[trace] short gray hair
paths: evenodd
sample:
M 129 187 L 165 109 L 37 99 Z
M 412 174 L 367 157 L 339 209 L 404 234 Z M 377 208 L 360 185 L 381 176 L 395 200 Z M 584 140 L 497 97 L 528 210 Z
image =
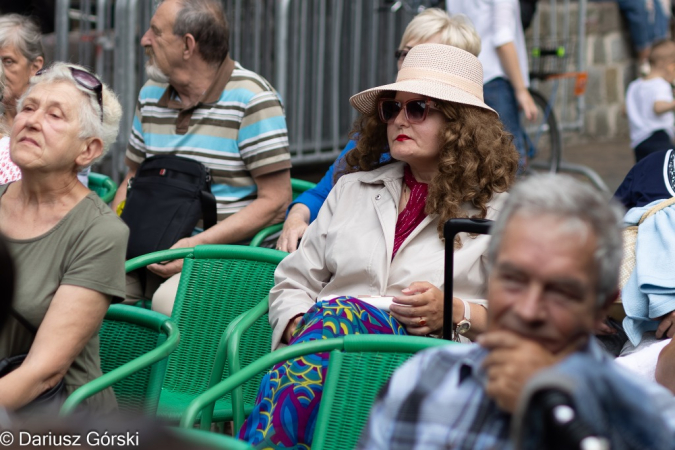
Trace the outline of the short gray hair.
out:
M 173 33 L 179 37 L 190 33 L 195 39 L 199 53 L 206 62 L 218 66 L 227 56 L 229 52 L 229 26 L 221 0 L 178 0 L 182 7 L 177 14 L 173 28 Z
M 94 137 L 99 138 L 103 141 L 103 151 L 101 158 L 106 154 L 110 147 L 115 141 L 118 135 L 120 120 L 122 116 L 122 108 L 114 93 L 107 85 L 103 84 L 102 100 L 103 110 L 103 122 L 101 118 L 101 111 L 95 93 L 81 85 L 73 77 L 70 67 L 88 71 L 86 68 L 72 64 L 61 62 L 56 62 L 41 74 L 31 78 L 28 88 L 17 104 L 17 111 L 21 111 L 24 100 L 37 85 L 50 83 L 69 82 L 86 95 L 82 100 L 78 119 L 80 123 L 80 138 L 85 139 Z
M 512 217 L 520 214 L 530 216 L 552 215 L 560 218 L 562 223 L 573 227 L 582 226 L 593 232 L 597 240 L 597 246 L 594 256 L 598 278 L 596 287 L 597 301 L 596 305 L 599 309 L 606 303 L 607 297 L 615 293 L 618 289 L 619 272 L 623 254 L 622 227 L 623 207 L 613 199 L 608 199 L 595 189 L 588 185 L 580 182 L 569 176 L 547 174 L 531 176 L 516 184 L 512 189 L 497 220 L 493 225 L 488 252 L 489 264 L 491 268 L 496 261 L 505 228 Z
M 31 18 L 18 14 L 8 14 L 0 16 L 0 47 L 11 45 L 17 48 L 21 53 L 29 62 L 33 62 L 39 57 L 45 58 L 44 52 L 41 41 L 42 35 L 39 27 Z

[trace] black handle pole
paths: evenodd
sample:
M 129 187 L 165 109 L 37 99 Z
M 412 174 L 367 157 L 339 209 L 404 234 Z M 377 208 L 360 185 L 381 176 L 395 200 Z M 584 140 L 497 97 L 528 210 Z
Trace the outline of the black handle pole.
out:
M 452 327 L 453 289 L 454 259 L 454 241 L 457 234 L 461 232 L 480 234 L 488 234 L 493 221 L 485 219 L 473 219 L 464 218 L 460 219 L 451 219 L 446 222 L 444 226 L 445 250 L 445 282 L 444 286 L 443 339 L 452 340 L 452 336 L 453 326 Z

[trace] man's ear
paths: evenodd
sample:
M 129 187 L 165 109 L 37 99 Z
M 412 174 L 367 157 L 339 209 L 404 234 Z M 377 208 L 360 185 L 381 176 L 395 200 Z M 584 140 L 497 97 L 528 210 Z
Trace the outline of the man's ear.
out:
M 102 155 L 103 151 L 103 141 L 99 138 L 90 138 L 86 140 L 85 145 L 83 149 L 74 162 L 80 167 L 88 167 Z
M 31 71 L 33 77 L 43 66 L 44 64 L 44 59 L 42 56 L 38 56 L 31 64 Z
M 196 49 L 196 40 L 192 34 L 188 33 L 188 34 L 184 35 L 182 39 L 183 43 L 183 55 L 184 61 L 188 59 L 195 53 Z

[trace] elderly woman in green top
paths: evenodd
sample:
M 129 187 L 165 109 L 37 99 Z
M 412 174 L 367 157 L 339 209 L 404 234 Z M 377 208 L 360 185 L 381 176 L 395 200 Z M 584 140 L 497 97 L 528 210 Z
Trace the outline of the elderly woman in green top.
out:
M 94 75 L 79 66 L 56 63 L 51 68 L 38 72 L 17 104 L 17 112 L 10 134 L 10 157 L 22 172 L 22 179 L 0 187 L 0 231 L 5 237 L 17 271 L 16 288 L 13 306 L 15 313 L 0 334 L 0 358 L 29 353 L 20 367 L 0 379 L 0 406 L 18 410 L 64 379 L 68 393 L 101 374 L 97 333 L 111 301 L 121 299 L 125 293 L 124 261 L 128 229 L 97 196 L 78 182 L 77 173 L 101 157 L 115 140 L 121 116 L 121 107 L 111 90 Z M 114 410 L 116 405 L 112 390 L 107 390 L 92 398 L 88 407 L 99 412 Z

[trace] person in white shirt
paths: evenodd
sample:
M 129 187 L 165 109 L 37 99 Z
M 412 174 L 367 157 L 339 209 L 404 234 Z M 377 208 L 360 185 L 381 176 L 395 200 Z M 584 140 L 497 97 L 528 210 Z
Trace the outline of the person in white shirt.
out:
M 527 120 L 534 120 L 536 116 L 536 107 L 528 90 L 529 82 L 527 54 L 518 0 L 446 0 L 446 8 L 450 14 L 465 14 L 473 23 L 481 38 L 482 49 L 478 57 L 483 67 L 484 91 L 484 101 L 491 107 L 497 111 L 507 131 L 513 134 L 515 145 L 520 155 L 520 164 L 521 170 L 525 162 L 524 132 L 520 122 L 519 109 L 522 110 Z
M 675 79 L 675 42 L 668 40 L 663 40 L 653 45 L 649 58 L 650 72 L 646 77 L 637 79 L 630 83 L 626 96 L 626 108 L 629 120 L 631 145 L 635 153 L 636 163 L 653 152 L 671 149 L 674 135 L 675 113 L 675 104 L 672 84 Z

